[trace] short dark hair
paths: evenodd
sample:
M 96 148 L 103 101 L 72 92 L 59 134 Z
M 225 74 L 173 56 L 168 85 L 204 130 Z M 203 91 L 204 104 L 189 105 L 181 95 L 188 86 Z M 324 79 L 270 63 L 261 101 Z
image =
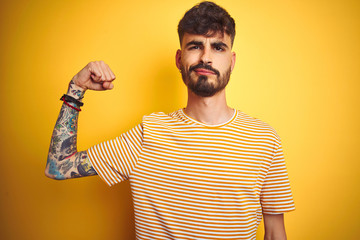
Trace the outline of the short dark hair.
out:
M 185 33 L 203 35 L 208 36 L 212 36 L 220 31 L 222 35 L 224 32 L 230 36 L 232 45 L 235 37 L 235 22 L 234 20 L 225 9 L 212 2 L 205 1 L 196 5 L 186 12 L 184 16 L 180 21 L 178 25 L 178 32 L 180 43 L 181 45 L 183 37 Z

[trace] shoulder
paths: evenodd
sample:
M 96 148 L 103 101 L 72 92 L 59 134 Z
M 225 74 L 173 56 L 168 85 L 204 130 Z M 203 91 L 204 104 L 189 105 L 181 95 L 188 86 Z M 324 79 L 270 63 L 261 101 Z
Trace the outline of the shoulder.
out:
M 182 109 L 169 113 L 159 112 L 155 112 L 150 114 L 143 117 L 142 126 L 143 124 L 144 131 L 158 131 L 163 132 L 163 131 L 167 132 L 171 131 L 172 132 L 182 131 L 187 128 L 191 127 L 191 123 L 189 123 L 189 121 L 182 113 Z
M 236 119 L 233 123 L 235 127 L 248 131 L 254 134 L 268 135 L 271 136 L 280 142 L 280 138 L 275 129 L 267 123 L 257 118 L 251 116 L 243 112 L 239 111 L 238 110 L 238 115 Z
M 150 123 L 167 123 L 176 122 L 180 120 L 180 117 L 179 112 L 182 110 L 178 110 L 170 113 L 158 112 L 154 112 L 150 114 L 143 116 L 143 124 Z
M 146 115 L 143 116 L 143 124 L 154 122 L 165 122 L 170 120 L 171 118 L 169 115 L 163 112 L 153 112 L 153 113 Z

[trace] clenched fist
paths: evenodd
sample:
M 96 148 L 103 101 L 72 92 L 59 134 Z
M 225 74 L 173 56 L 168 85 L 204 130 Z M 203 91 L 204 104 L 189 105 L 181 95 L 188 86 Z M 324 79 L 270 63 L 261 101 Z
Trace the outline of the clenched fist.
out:
M 112 83 L 116 77 L 107 64 L 102 61 L 94 61 L 89 63 L 79 72 L 74 76 L 72 80 L 76 85 L 84 90 L 90 89 L 93 90 L 111 90 L 114 86 Z

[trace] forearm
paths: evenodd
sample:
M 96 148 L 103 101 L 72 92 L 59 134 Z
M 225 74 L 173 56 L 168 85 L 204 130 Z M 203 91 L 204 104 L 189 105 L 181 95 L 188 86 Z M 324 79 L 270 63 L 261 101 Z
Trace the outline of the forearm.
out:
M 45 172 L 45 175 L 51 178 L 60 180 L 77 177 L 96 175 L 96 173 L 90 162 L 86 151 L 81 152 L 77 152 L 77 128 L 79 112 L 78 111 L 79 106 L 75 106 L 79 102 L 73 103 L 66 103 L 65 100 L 54 128 L 51 140 Z M 82 99 L 86 89 L 103 91 L 112 89 L 113 87 L 112 81 L 115 81 L 115 76 L 107 64 L 102 61 L 89 62 L 81 71 L 80 71 L 74 76 L 69 85 L 67 94 L 77 100 Z
M 48 177 L 60 180 L 75 177 L 78 171 L 74 171 L 80 163 L 87 159 L 86 152 L 77 152 L 77 133 L 79 112 L 63 103 L 59 116 L 55 125 L 51 139 L 46 168 L 45 173 Z M 67 94 L 77 99 L 81 99 L 85 93 L 82 89 L 78 87 L 72 82 L 70 82 Z M 67 103 L 70 104 L 75 107 L 74 103 Z
M 274 233 L 275 234 L 265 234 L 264 239 L 265 240 L 287 240 L 286 235 L 278 236 Z
M 275 215 L 267 214 L 263 214 L 264 220 L 265 233 L 264 240 L 285 240 L 287 239 L 286 234 L 284 223 L 284 219 L 283 214 L 273 214 Z

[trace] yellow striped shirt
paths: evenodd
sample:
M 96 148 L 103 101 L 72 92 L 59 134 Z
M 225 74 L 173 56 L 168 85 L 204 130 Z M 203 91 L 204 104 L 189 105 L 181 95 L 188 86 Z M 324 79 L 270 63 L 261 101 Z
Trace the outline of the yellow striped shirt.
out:
M 239 111 L 235 110 L 232 118 L 226 123 L 219 125 L 206 125 L 189 117 L 181 109 L 170 114 L 154 113 L 144 117 L 142 123 L 115 139 L 94 146 L 88 150 L 88 155 L 93 166 L 101 178 L 110 186 L 125 180 L 130 179 L 134 204 L 137 239 L 255 239 L 257 227 L 262 218 L 262 213 L 275 214 L 287 212 L 295 209 L 279 136 L 270 126 Z

